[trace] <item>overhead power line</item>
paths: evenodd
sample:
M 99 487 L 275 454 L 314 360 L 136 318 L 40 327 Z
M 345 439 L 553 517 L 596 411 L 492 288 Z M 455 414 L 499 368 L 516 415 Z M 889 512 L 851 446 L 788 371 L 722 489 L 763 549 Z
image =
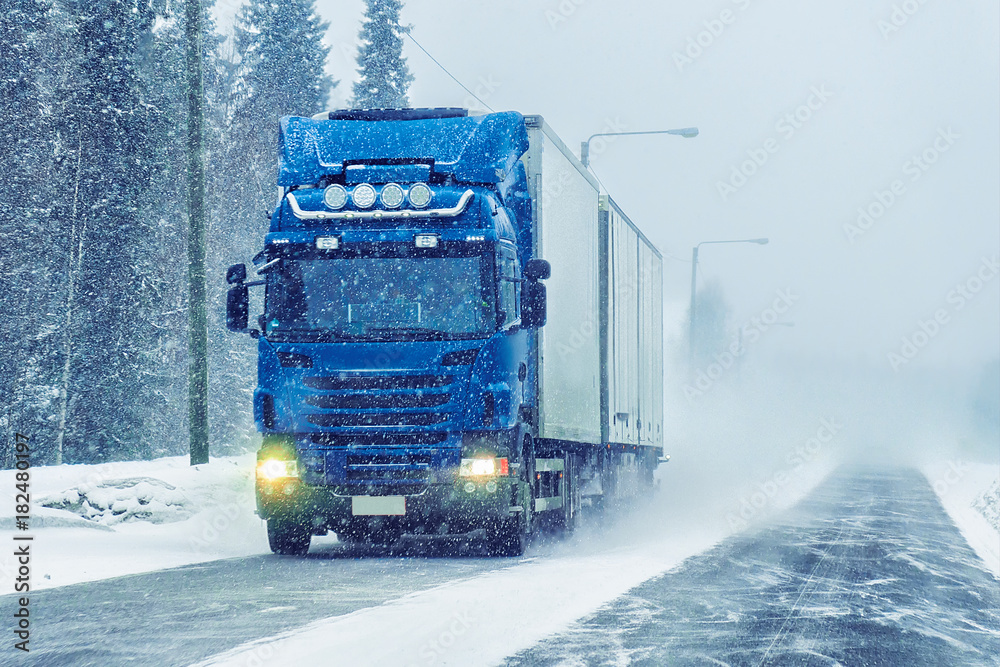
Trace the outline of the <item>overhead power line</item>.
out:
M 403 33 L 454 81 L 462 88 L 478 101 L 491 112 L 496 112 L 493 108 L 488 105 L 485 101 L 480 98 L 453 75 L 416 40 L 412 36 L 409 32 Z

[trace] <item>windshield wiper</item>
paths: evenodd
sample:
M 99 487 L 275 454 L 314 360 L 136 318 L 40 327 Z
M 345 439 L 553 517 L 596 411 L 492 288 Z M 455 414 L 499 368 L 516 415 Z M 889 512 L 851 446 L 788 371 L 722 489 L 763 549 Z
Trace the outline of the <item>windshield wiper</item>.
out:
M 307 330 L 286 329 L 282 330 L 269 332 L 267 336 L 272 339 L 290 339 L 302 342 L 329 342 L 346 341 L 367 340 L 366 336 L 360 335 L 338 330 Z
M 391 334 L 400 334 L 412 336 L 430 336 L 436 339 L 443 339 L 451 333 L 449 332 L 431 328 L 417 327 L 383 327 L 381 328 L 369 328 L 365 333 L 378 335 Z

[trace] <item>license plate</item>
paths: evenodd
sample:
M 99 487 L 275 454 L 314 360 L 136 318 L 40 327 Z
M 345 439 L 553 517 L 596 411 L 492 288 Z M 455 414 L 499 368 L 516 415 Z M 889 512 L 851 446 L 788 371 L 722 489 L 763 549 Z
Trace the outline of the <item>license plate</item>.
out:
M 352 496 L 352 514 L 356 516 L 378 516 L 405 515 L 406 498 L 403 496 Z

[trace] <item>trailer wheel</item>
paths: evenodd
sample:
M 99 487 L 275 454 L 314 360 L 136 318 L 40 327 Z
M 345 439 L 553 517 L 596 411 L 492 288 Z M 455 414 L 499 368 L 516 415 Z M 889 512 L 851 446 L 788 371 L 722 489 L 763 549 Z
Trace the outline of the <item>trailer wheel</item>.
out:
M 311 540 L 311 532 L 307 524 L 287 517 L 272 517 L 267 520 L 267 527 L 269 546 L 274 554 L 302 556 L 307 554 Z

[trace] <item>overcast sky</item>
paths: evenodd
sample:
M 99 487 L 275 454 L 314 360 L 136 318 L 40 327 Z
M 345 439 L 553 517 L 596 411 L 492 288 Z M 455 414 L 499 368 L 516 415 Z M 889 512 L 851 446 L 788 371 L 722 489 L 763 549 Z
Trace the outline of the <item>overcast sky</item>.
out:
M 783 318 L 796 326 L 772 328 L 757 340 L 758 355 L 814 354 L 890 369 L 889 353 L 914 356 L 899 372 L 922 368 L 975 368 L 1000 356 L 1000 277 L 994 264 L 1000 249 L 1000 11 L 995 1 L 889 0 L 843 3 L 805 1 L 717 0 L 710 2 L 561 0 L 408 0 L 403 16 L 416 40 L 493 109 L 541 114 L 573 150 L 592 133 L 699 127 L 700 137 L 625 137 L 593 148 L 592 165 L 612 196 L 666 255 L 665 291 L 668 332 L 681 332 L 689 298 L 691 248 L 697 242 L 767 236 L 771 244 L 702 246 L 699 281 L 718 280 L 733 310 L 733 326 L 765 312 L 780 290 L 790 290 L 795 302 Z M 362 1 L 318 0 L 319 11 L 330 23 L 330 72 L 341 82 L 334 94 L 334 105 L 344 105 L 355 75 L 356 38 L 363 11 Z M 479 105 L 409 41 L 405 51 L 416 79 L 410 92 L 412 106 Z M 237 1 L 220 0 L 219 14 L 230 13 Z M 920 347 L 904 351 L 904 336 Z M 859 221 L 859 207 L 872 217 Z

